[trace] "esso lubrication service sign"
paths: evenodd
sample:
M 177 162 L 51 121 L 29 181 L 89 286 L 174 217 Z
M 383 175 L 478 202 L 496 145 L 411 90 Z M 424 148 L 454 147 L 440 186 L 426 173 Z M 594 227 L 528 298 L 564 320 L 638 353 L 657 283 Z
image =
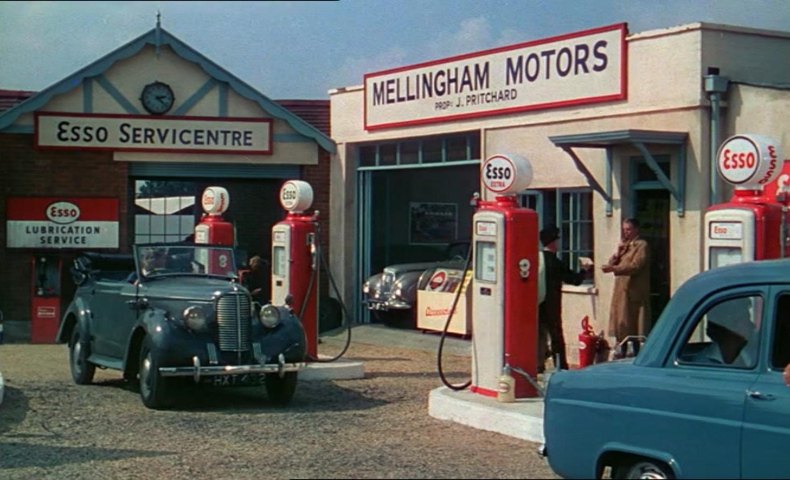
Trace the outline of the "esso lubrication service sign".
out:
M 313 198 L 313 190 L 309 183 L 301 180 L 289 180 L 282 185 L 280 192 L 280 202 L 283 208 L 289 212 L 298 213 L 303 212 L 312 206 Z
M 210 215 L 220 215 L 229 209 L 229 192 L 223 187 L 212 186 L 214 187 L 209 187 L 204 190 L 201 200 L 201 204 L 205 212 Z
M 773 139 L 759 135 L 748 134 L 746 135 L 736 135 L 729 138 L 723 143 L 719 149 L 717 157 L 717 168 L 720 175 L 724 180 L 735 186 L 760 188 L 777 178 L 782 169 L 782 155 L 779 146 Z
M 481 178 L 484 185 L 489 191 L 499 194 L 514 194 L 527 188 L 532 180 L 533 172 L 530 162 L 525 158 L 521 156 L 512 154 L 497 154 L 489 157 L 481 166 Z

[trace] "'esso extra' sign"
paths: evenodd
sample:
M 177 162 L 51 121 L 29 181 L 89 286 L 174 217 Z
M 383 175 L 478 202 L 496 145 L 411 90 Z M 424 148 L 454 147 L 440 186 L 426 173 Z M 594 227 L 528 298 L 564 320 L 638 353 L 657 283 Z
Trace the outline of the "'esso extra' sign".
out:
M 514 194 L 528 187 L 532 180 L 533 173 L 531 165 L 527 159 L 518 155 L 508 154 L 496 154 L 485 160 L 481 167 L 481 179 L 484 185 L 489 191 L 499 194 Z
M 779 147 L 775 141 L 765 136 L 748 134 L 750 135 L 735 135 L 726 140 L 719 149 L 717 157 L 717 168 L 720 175 L 724 180 L 731 184 L 742 187 L 761 187 L 771 182 L 780 174 L 782 167 L 782 155 Z
M 229 195 L 226 189 L 222 187 L 215 187 L 209 187 L 204 190 L 201 200 L 202 207 L 207 214 L 212 215 L 220 215 L 229 209 Z
M 280 202 L 284 209 L 290 212 L 297 213 L 303 212 L 312 206 L 313 199 L 313 190 L 309 183 L 301 180 L 289 180 L 282 185 L 280 192 Z

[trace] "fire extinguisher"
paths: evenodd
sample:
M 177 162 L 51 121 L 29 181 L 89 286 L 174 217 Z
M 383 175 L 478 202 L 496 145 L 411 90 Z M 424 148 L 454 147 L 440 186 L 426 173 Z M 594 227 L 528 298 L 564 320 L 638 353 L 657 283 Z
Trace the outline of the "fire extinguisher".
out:
M 599 337 L 595 334 L 593 329 L 589 322 L 589 317 L 585 315 L 581 321 L 582 332 L 579 335 L 579 367 L 582 368 L 594 364 L 598 346 Z

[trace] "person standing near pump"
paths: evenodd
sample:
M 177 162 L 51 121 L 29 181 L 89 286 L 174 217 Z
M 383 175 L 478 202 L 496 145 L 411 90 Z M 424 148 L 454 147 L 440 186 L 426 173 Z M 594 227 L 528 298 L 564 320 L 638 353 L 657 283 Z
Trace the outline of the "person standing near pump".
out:
M 605 273 L 614 273 L 615 281 L 611 302 L 609 326 L 610 335 L 615 337 L 619 342 L 629 336 L 646 336 L 651 329 L 650 294 L 650 255 L 649 246 L 645 240 L 640 237 L 640 225 L 638 220 L 634 218 L 628 218 L 622 221 L 621 238 L 616 250 L 601 270 Z
M 271 293 L 270 284 L 270 274 L 268 266 L 268 262 L 258 255 L 254 255 L 249 261 L 250 270 L 248 274 L 245 278 L 245 287 L 249 290 L 253 300 L 261 305 L 267 304 Z
M 592 267 L 591 263 L 582 264 L 582 272 L 575 272 L 565 265 L 557 256 L 557 244 L 560 238 L 560 233 L 556 226 L 549 225 L 539 232 L 539 236 L 543 249 L 540 253 L 543 266 L 543 278 L 539 279 L 544 283 L 542 288 L 544 299 L 538 306 L 538 373 L 543 373 L 548 351 L 554 359 L 559 355 L 559 365 L 555 364 L 555 368 L 568 369 L 567 356 L 562 325 L 562 283 L 580 285 L 588 272 Z M 548 349 L 548 340 L 552 348 Z

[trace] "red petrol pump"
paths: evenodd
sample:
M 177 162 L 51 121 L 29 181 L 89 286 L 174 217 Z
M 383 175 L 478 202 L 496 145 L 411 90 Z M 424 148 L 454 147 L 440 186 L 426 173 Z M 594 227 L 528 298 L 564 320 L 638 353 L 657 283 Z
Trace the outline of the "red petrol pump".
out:
M 225 220 L 222 215 L 229 207 L 229 195 L 226 188 L 214 186 L 205 189 L 201 199 L 201 203 L 204 213 L 199 224 L 195 228 L 195 243 L 230 246 L 234 246 L 235 241 L 233 224 Z M 206 265 L 207 273 L 215 271 L 226 272 L 228 263 L 232 260 L 223 252 L 210 252 L 197 250 L 196 255 L 209 255 L 213 257 L 200 259 L 202 264 Z
M 282 185 L 280 192 L 280 203 L 287 212 L 285 219 L 275 224 L 272 230 L 272 285 L 271 300 L 274 305 L 290 304 L 297 316 L 301 319 L 307 339 L 307 354 L 310 359 L 317 359 L 318 327 L 318 249 L 316 233 L 317 229 L 318 211 L 311 214 L 305 212 L 311 207 L 313 200 L 313 189 L 308 183 L 300 180 L 289 180 Z
M 60 321 L 61 310 L 60 305 L 60 281 L 61 261 L 59 257 L 52 255 L 35 255 L 32 261 L 33 272 L 31 290 L 31 343 L 54 343 Z
M 527 187 L 532 179 L 532 167 L 526 159 L 517 155 L 492 155 L 481 165 L 481 181 L 495 200 L 479 200 L 473 219 L 472 259 L 474 267 L 472 302 L 473 349 L 471 391 L 487 396 L 495 396 L 504 401 L 512 399 L 538 396 L 536 385 L 531 379 L 537 377 L 537 313 L 539 252 L 538 245 L 538 215 L 534 210 L 519 207 L 515 195 Z M 519 374 L 511 376 L 511 371 Z
M 787 207 L 790 200 L 785 193 L 790 175 L 790 163 L 783 161 L 780 148 L 774 140 L 764 136 L 751 134 L 730 136 L 720 147 L 717 156 L 717 169 L 721 178 L 736 187 L 732 198 L 727 202 L 709 207 L 705 215 L 704 268 L 709 269 L 729 264 L 788 256 L 788 228 Z

